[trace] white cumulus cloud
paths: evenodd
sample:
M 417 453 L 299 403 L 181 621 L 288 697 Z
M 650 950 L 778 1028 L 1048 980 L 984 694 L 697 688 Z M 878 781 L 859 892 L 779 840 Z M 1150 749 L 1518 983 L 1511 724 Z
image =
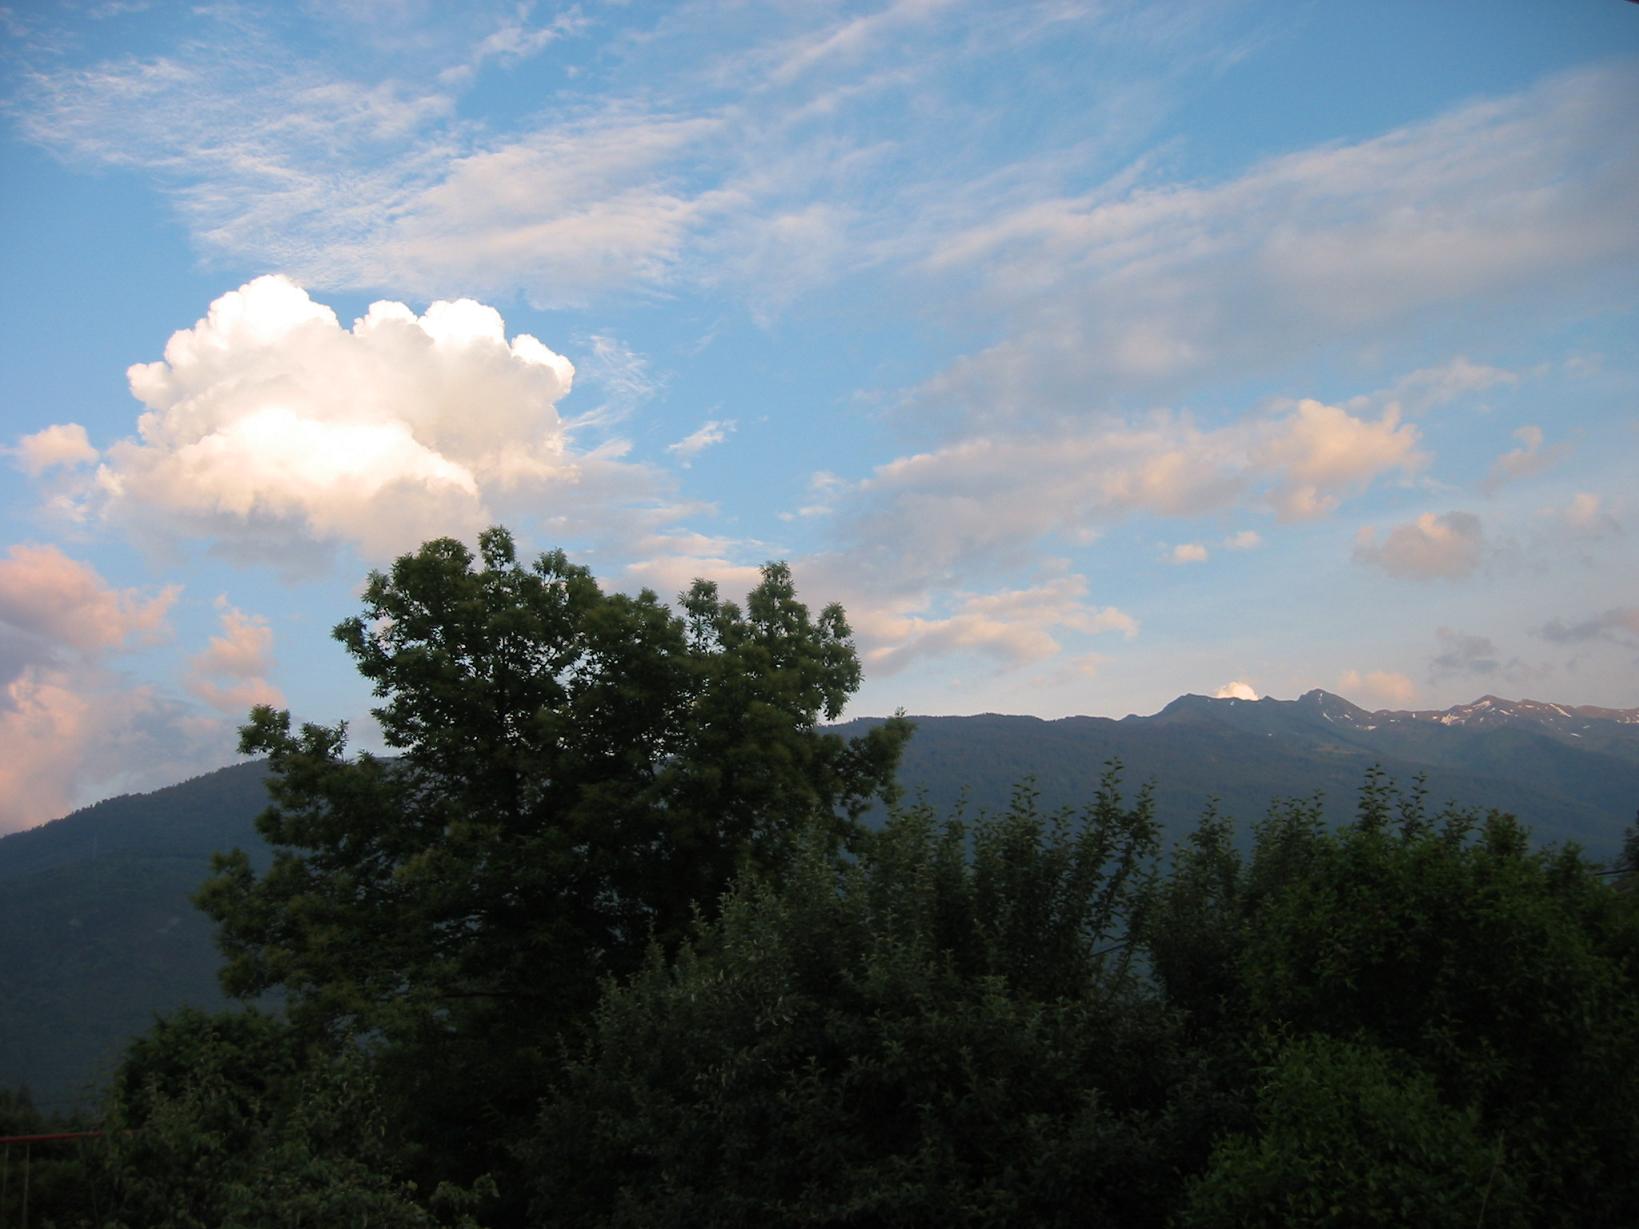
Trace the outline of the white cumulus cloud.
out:
M 620 489 L 627 496 L 653 494 L 647 469 L 620 461 L 620 445 L 576 453 L 557 407 L 573 385 L 574 365 L 529 334 L 509 337 L 497 310 L 470 300 L 434 303 L 419 315 L 400 302 L 377 302 L 349 328 L 287 278 L 267 275 L 218 298 L 195 327 L 173 334 L 161 360 L 130 368 L 130 389 L 145 408 L 134 435 L 108 446 L 96 478 L 98 509 L 107 518 L 186 535 L 207 536 L 244 555 L 299 551 L 306 544 L 350 543 L 377 559 L 441 534 L 469 534 L 512 510 L 572 515 Z
M 1257 701 L 1259 696 L 1256 690 L 1249 682 L 1242 680 L 1234 680 L 1219 688 L 1214 694 L 1214 698 L 1223 699 L 1227 698 L 1243 700 Z

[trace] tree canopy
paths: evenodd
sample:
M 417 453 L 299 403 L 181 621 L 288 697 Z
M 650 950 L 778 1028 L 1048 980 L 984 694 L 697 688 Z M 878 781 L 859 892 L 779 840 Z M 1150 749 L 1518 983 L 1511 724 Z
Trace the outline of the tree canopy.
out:
M 521 564 L 505 531 L 489 531 L 476 556 L 455 540 L 435 540 L 369 580 L 361 613 L 335 630 L 375 689 L 388 756 L 348 755 L 346 730 L 255 709 L 242 745 L 269 758 L 273 805 L 259 823 L 278 853 L 263 875 L 241 854 L 223 855 L 198 899 L 219 924 L 230 990 L 283 995 L 283 1013 L 178 1014 L 132 1048 L 112 1087 L 105 1158 L 90 1189 L 155 1226 L 363 1223 L 412 1226 L 958 1225 L 1335 1226 L 1372 1224 L 1628 1226 L 1639 1216 L 1639 895 L 1570 849 L 1539 849 L 1507 814 L 1426 813 L 1421 784 L 1403 795 L 1372 774 L 1353 822 L 1328 830 L 1315 800 L 1276 801 L 1244 847 L 1216 808 L 1167 857 L 1149 787 L 1128 798 L 1113 764 L 1085 811 L 1044 814 L 1027 784 L 1004 812 L 968 818 L 893 804 L 876 827 L 863 822 L 872 798 L 891 798 L 903 719 L 850 743 L 822 728 L 859 684 L 859 664 L 840 608 L 809 616 L 782 565 L 769 565 L 742 609 L 699 582 L 671 610 L 653 594 L 608 594 L 559 552 Z
M 307 1037 L 364 1038 L 430 1140 L 462 1122 L 468 1158 L 454 1163 L 429 1144 L 426 1177 L 472 1179 L 497 1153 L 496 1134 L 472 1123 L 514 1124 L 530 1114 L 557 1047 L 594 1006 L 601 980 L 634 972 L 651 944 L 670 951 L 696 916 L 711 916 L 736 872 L 778 877 L 796 841 L 819 839 L 830 851 L 858 844 L 862 810 L 889 792 L 907 723 L 897 719 L 853 742 L 821 730 L 859 685 L 860 669 L 843 610 L 833 604 L 812 618 L 783 564 L 769 564 L 742 608 L 699 580 L 672 611 L 652 593 L 603 593 L 589 572 L 555 551 L 524 565 L 504 529 L 483 533 L 477 558 L 456 539 L 434 540 L 367 581 L 362 612 L 334 630 L 381 702 L 373 711 L 392 757 L 347 756 L 345 725 L 293 727 L 288 713 L 258 707 L 243 732 L 242 751 L 269 757 L 273 804 L 258 825 L 276 852 L 272 868 L 259 877 L 241 852 L 221 857 L 198 902 L 219 923 L 226 988 L 243 997 L 280 989 L 292 1023 Z

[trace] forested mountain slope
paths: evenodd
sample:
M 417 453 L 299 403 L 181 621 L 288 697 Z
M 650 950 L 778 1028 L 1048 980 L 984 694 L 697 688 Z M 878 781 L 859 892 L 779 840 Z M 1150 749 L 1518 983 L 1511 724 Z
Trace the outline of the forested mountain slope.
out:
M 966 798 L 970 811 L 1003 809 L 1018 781 L 1030 778 L 1046 807 L 1085 805 L 1110 758 L 1121 759 L 1129 787 L 1152 780 L 1168 841 L 1192 828 L 1209 796 L 1238 821 L 1241 837 L 1275 797 L 1323 793 L 1327 817 L 1337 823 L 1351 816 L 1364 775 L 1375 762 L 1402 786 L 1426 771 L 1432 803 L 1510 810 L 1543 842 L 1579 841 L 1596 859 L 1614 855 L 1639 803 L 1639 710 L 1590 710 L 1487 698 L 1453 710 L 1375 714 L 1316 690 L 1294 701 L 1179 698 L 1155 715 L 1117 720 L 1081 717 L 1050 721 L 1021 716 L 922 717 L 903 755 L 900 779 L 908 802 L 923 797 L 942 815 Z M 60 1109 L 88 1099 L 126 1041 L 151 1025 L 153 1015 L 189 1003 L 209 1008 L 221 1002 L 210 926 L 188 899 L 206 876 L 211 852 L 242 846 L 260 863 L 267 855 L 253 822 L 266 803 L 263 764 L 249 762 L 149 794 L 112 799 L 36 829 L 0 839 L 0 1087 L 28 1083 L 45 1109 Z M 859 719 L 836 729 L 852 735 L 879 719 Z
M 0 839 L 0 1087 L 27 1083 L 41 1109 L 52 1112 L 90 1100 L 127 1040 L 151 1026 L 154 1014 L 187 1003 L 213 1008 L 224 1001 L 216 983 L 217 956 L 210 923 L 188 900 L 207 874 L 211 852 L 240 845 L 266 859 L 252 821 L 266 803 L 264 764 L 257 762 L 230 767 L 156 792 L 110 799 L 38 828 Z

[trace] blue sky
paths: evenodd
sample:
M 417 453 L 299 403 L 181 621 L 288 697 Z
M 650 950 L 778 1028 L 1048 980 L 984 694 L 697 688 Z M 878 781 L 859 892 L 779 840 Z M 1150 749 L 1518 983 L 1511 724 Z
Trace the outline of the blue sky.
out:
M 1442 707 L 1490 692 L 1610 706 L 1639 705 L 1639 123 L 1639 6 L 1619 1 L 1331 4 L 957 3 L 436 4 L 419 0 L 192 5 L 92 0 L 0 8 L 0 231 L 8 289 L 0 308 L 8 389 L 0 455 L 0 832 L 232 761 L 235 724 L 261 699 L 371 735 L 367 695 L 327 630 L 355 609 L 362 575 L 427 537 L 507 523 L 530 550 L 562 545 L 612 587 L 676 593 L 696 574 L 742 589 L 764 559 L 788 559 L 806 599 L 847 605 L 868 680 L 850 712 L 1150 713 L 1181 692 L 1293 695 L 1320 685 L 1370 707 Z

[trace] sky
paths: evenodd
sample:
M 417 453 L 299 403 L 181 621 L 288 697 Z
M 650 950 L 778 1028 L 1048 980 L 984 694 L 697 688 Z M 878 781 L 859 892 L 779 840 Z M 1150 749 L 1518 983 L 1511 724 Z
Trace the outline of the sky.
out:
M 1440 708 L 1490 693 L 1621 708 L 1639 702 L 1639 5 L 1616 0 L 1339 4 L 700 0 L 669 4 L 340 0 L 273 4 L 68 0 L 0 7 L 0 357 L 6 376 L 0 455 L 0 832 L 28 827 L 103 797 L 167 784 L 235 760 L 236 728 L 255 702 L 288 707 L 297 720 L 350 721 L 356 747 L 372 748 L 371 696 L 328 630 L 358 610 L 362 578 L 427 539 L 506 524 L 529 553 L 561 546 L 613 589 L 675 595 L 698 575 L 743 593 L 765 560 L 788 560 L 805 601 L 846 606 L 866 675 L 849 713 L 1149 714 L 1180 693 L 1291 697 L 1320 686 L 1370 708 Z

